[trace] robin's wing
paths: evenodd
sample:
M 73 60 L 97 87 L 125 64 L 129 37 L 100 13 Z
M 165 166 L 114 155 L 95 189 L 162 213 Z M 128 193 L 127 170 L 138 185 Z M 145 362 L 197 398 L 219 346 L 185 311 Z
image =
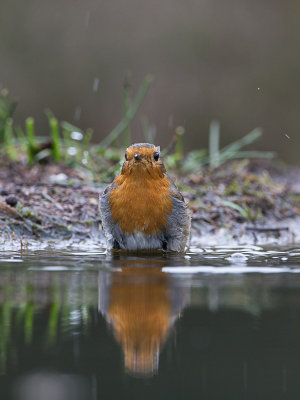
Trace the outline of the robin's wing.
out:
M 99 206 L 100 214 L 102 222 L 103 229 L 108 243 L 108 248 L 116 248 L 119 246 L 115 242 L 118 235 L 118 229 L 117 225 L 113 222 L 110 209 L 109 200 L 111 190 L 116 187 L 114 180 L 110 185 L 106 187 L 102 194 L 100 195 L 99 202 Z
M 184 198 L 176 186 L 174 182 L 168 174 L 167 175 L 167 176 L 171 184 L 171 193 L 172 197 L 174 197 L 179 200 L 184 202 Z
M 100 215 L 102 219 L 105 217 L 105 213 L 107 210 L 109 206 L 108 204 L 109 198 L 110 193 L 112 189 L 116 187 L 115 183 L 115 179 L 110 185 L 108 185 L 100 195 L 99 198 L 99 207 Z
M 171 184 L 171 194 L 173 207 L 171 212 L 168 218 L 166 231 L 167 249 L 175 251 L 184 251 L 186 245 L 189 237 L 190 231 L 191 219 L 190 212 L 186 204 L 182 195 L 177 188 L 175 184 L 169 176 L 168 177 Z
M 117 187 L 115 183 L 115 178 L 114 180 L 111 184 L 106 187 L 102 194 L 103 195 L 108 193 L 113 189 Z

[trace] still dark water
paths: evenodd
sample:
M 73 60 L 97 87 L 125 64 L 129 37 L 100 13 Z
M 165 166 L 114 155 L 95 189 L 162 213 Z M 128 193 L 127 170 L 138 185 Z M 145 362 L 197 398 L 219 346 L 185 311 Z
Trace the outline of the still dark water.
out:
M 300 395 L 300 248 L 278 250 L 253 247 L 229 249 L 225 248 L 194 250 L 184 256 L 166 255 L 107 255 L 99 251 L 50 250 L 0 253 L 0 400 L 11 400 L 180 399 L 298 399 Z

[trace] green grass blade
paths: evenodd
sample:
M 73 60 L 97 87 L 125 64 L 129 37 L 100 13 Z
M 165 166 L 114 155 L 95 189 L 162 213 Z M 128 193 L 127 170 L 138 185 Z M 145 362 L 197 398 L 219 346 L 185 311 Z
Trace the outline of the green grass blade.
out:
M 261 137 L 262 133 L 262 129 L 260 128 L 256 128 L 248 134 L 243 137 L 220 150 L 220 163 L 224 162 L 224 158 L 226 160 L 230 158 L 242 148 L 248 145 L 253 143 Z
M 13 132 L 13 122 L 11 118 L 10 118 L 6 121 L 4 133 L 5 138 L 6 150 L 8 155 L 10 159 L 14 161 L 17 160 L 17 156 L 18 156 L 15 144 L 15 138 Z
M 209 136 L 209 159 L 210 167 L 213 168 L 219 167 L 220 163 L 219 147 L 220 133 L 220 125 L 218 121 L 212 121 L 210 125 Z
M 60 309 L 59 302 L 57 301 L 53 301 L 50 307 L 50 313 L 49 317 L 48 326 L 47 338 L 48 344 L 52 344 L 55 343 L 58 331 L 58 324 Z
M 131 75 L 129 72 L 125 74 L 123 85 L 123 119 L 126 119 L 131 106 L 130 90 L 131 86 Z M 127 148 L 131 143 L 131 137 L 130 120 L 127 126 L 124 131 L 124 146 Z
M 13 131 L 12 118 L 18 103 L 18 100 L 9 101 L 8 91 L 7 89 L 3 89 L 0 94 L 0 142 L 6 144 L 10 146 L 12 145 L 13 137 Z M 10 125 L 11 122 L 11 127 Z
M 53 112 L 49 109 L 48 108 L 44 110 L 45 113 L 49 121 L 51 118 L 55 118 L 55 116 Z
M 28 117 L 25 122 L 27 137 L 28 141 L 27 152 L 28 162 L 29 164 L 33 164 L 34 162 L 36 147 L 35 135 L 34 124 L 34 120 L 32 117 Z
M 141 122 L 143 133 L 145 140 L 148 143 L 154 143 L 154 139 L 152 131 L 148 118 L 144 116 L 143 118 L 142 116 Z
M 177 159 L 184 157 L 184 140 L 185 128 L 181 126 L 178 126 L 175 131 L 176 140 L 175 147 L 175 154 Z
M 62 121 L 60 124 L 61 128 L 71 133 L 72 132 L 82 132 L 82 130 L 74 125 L 66 121 Z
M 32 340 L 33 331 L 34 315 L 34 304 L 32 303 L 27 303 L 26 305 L 25 322 L 24 320 L 25 327 L 24 331 L 25 341 L 27 344 L 30 344 Z
M 105 148 L 111 145 L 124 131 L 135 116 L 141 105 L 148 91 L 153 80 L 152 75 L 147 75 L 142 83 L 134 100 L 125 118 L 123 118 L 121 122 L 112 130 L 108 136 L 101 141 L 97 147 L 99 149 Z
M 267 151 L 240 151 L 234 154 L 234 158 L 246 158 L 244 159 L 251 158 L 264 158 L 271 159 L 275 157 L 276 155 L 276 153 L 275 152 Z
M 13 132 L 13 122 L 10 118 L 6 121 L 4 129 L 4 133 L 5 141 L 6 145 L 11 146 L 15 144 Z
M 229 201 L 222 201 L 220 204 L 225 207 L 228 207 L 233 209 L 237 211 L 246 219 L 248 219 L 249 215 L 248 215 L 247 211 L 237 204 L 233 202 Z
M 51 133 L 52 141 L 52 152 L 53 158 L 56 163 L 60 161 L 62 157 L 61 158 L 60 140 L 59 129 L 59 125 L 57 119 L 53 117 L 51 117 L 49 121 Z

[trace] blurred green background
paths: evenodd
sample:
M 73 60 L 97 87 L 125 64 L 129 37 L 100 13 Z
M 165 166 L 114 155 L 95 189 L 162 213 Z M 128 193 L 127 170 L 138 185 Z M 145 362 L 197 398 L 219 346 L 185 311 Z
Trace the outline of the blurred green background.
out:
M 156 133 L 156 144 L 167 146 L 177 125 L 184 126 L 187 134 L 185 144 L 187 150 L 207 146 L 209 124 L 214 118 L 221 122 L 221 144 L 224 145 L 243 136 L 258 125 L 264 129 L 264 137 L 254 147 L 263 150 L 275 150 L 282 159 L 299 164 L 300 128 L 300 5 L 298 1 L 260 0 L 155 0 L 144 2 L 133 0 L 120 1 L 72 0 L 2 0 L 0 10 L 0 88 L 8 88 L 12 96 L 20 98 L 15 120 L 23 123 L 28 114 L 34 117 L 40 134 L 49 126 L 43 111 L 48 106 L 58 118 L 68 120 L 83 129 L 90 127 L 94 130 L 94 140 L 104 138 L 122 118 L 122 87 L 125 74 L 130 71 L 132 78 L 132 91 L 134 95 L 146 73 L 153 73 L 155 80 L 132 126 L 134 141 L 142 141 L 141 117 L 146 114 Z

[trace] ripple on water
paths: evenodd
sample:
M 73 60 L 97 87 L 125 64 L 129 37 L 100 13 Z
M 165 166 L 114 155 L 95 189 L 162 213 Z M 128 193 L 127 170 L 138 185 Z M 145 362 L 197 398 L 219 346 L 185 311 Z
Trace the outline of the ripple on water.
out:
M 266 274 L 289 273 L 300 273 L 300 268 L 278 267 L 259 267 L 233 266 L 227 267 L 199 266 L 191 267 L 184 266 L 180 267 L 165 267 L 161 270 L 166 273 L 177 274 L 184 274 L 182 275 L 202 273 L 207 274 L 246 274 L 253 273 Z
M 23 250 L 7 251 L 2 249 L 0 252 L 0 268 L 10 268 L 16 263 L 15 269 L 18 263 L 23 263 L 21 267 L 30 270 L 41 270 L 50 272 L 69 271 L 81 271 L 89 269 L 94 269 L 113 268 L 116 272 L 116 268 L 124 265 L 134 267 L 139 259 L 147 259 L 150 266 L 153 258 L 153 266 L 158 263 L 162 266 L 170 266 L 170 267 L 186 265 L 184 268 L 202 268 L 207 267 L 203 272 L 207 273 L 212 270 L 207 268 L 218 268 L 216 273 L 224 273 L 228 270 L 219 268 L 230 268 L 230 273 L 252 272 L 249 267 L 259 268 L 259 272 L 263 273 L 270 272 L 281 272 L 285 271 L 290 272 L 290 268 L 281 270 L 277 267 L 300 267 L 300 252 L 299 245 L 293 248 L 252 246 L 219 246 L 200 248 L 191 247 L 185 254 L 170 254 L 154 255 L 120 253 L 116 254 L 108 252 L 101 247 L 95 248 L 90 247 L 86 248 L 82 245 L 75 248 L 66 247 L 58 249 L 55 247 L 41 248 L 33 250 Z M 232 267 L 239 267 L 244 269 L 238 270 L 233 270 Z M 198 271 L 193 269 L 193 274 Z M 292 270 L 293 274 L 298 270 Z M 267 267 L 272 269 L 261 269 Z M 176 269 L 176 274 L 180 271 Z

